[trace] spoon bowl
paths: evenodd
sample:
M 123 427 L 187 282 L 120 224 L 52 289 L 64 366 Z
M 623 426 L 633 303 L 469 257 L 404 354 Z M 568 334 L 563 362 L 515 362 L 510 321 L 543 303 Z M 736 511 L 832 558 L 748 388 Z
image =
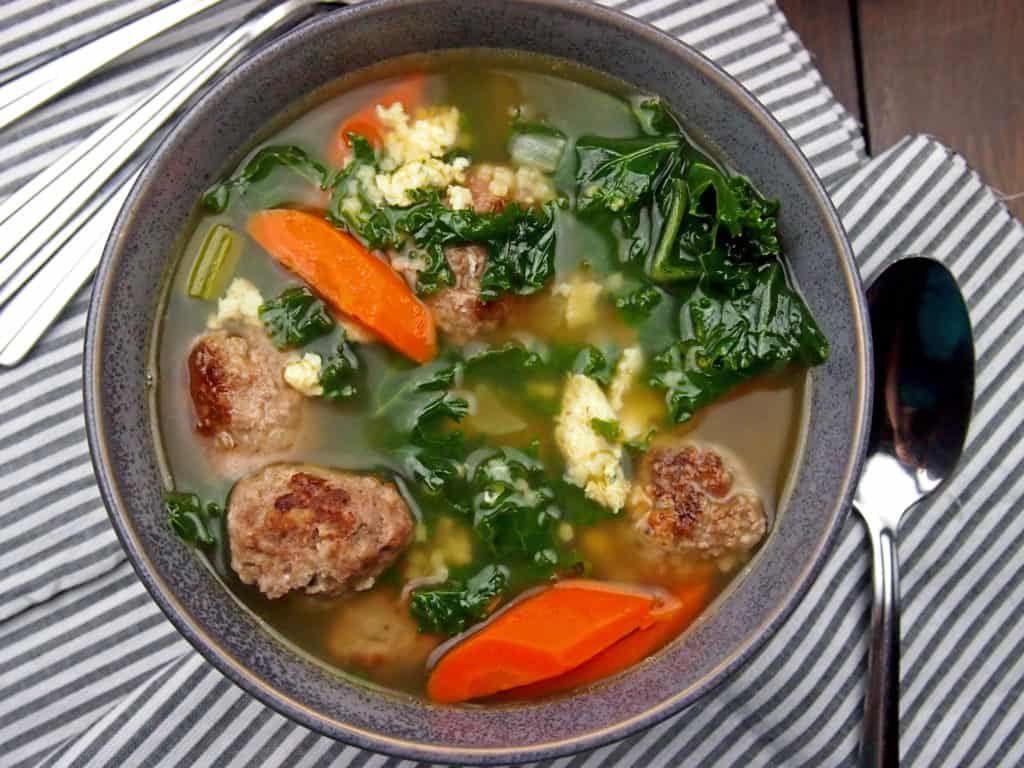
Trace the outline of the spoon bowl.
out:
M 865 703 L 865 726 L 860 749 L 861 766 L 896 766 L 899 762 L 898 735 L 899 663 L 898 569 L 895 542 L 901 517 L 909 509 L 936 489 L 954 470 L 962 452 L 971 416 L 974 381 L 974 351 L 969 314 L 954 276 L 941 263 L 924 257 L 907 257 L 889 266 L 868 289 L 867 296 L 873 338 L 875 382 L 873 416 L 866 460 L 853 502 L 866 525 L 872 542 L 874 602 L 869 660 L 869 685 Z

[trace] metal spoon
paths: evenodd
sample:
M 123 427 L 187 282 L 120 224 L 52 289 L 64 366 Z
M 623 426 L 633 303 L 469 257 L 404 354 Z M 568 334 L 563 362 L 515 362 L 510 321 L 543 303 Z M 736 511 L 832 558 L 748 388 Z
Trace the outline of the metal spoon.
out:
M 869 673 L 859 758 L 860 766 L 897 766 L 899 762 L 899 592 L 896 537 L 902 514 L 937 488 L 953 471 L 963 450 L 972 408 L 974 381 L 974 350 L 969 315 L 955 279 L 941 263 L 926 258 L 912 256 L 890 265 L 867 290 L 874 349 L 875 379 L 874 409 L 868 453 L 853 504 L 865 522 L 872 544 L 874 599 L 869 657 Z

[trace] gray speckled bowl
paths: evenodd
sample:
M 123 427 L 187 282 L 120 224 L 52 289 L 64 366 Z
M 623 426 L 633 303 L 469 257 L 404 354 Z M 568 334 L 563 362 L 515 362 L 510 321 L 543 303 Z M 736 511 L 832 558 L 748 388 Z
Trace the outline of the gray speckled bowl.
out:
M 497 763 L 553 757 L 613 741 L 657 722 L 706 694 L 757 649 L 790 612 L 820 566 L 846 508 L 863 453 L 869 413 L 870 359 L 862 291 L 840 222 L 806 160 L 776 122 L 743 88 L 705 58 L 672 38 L 617 13 L 575 0 L 397 0 L 363 4 L 327 15 L 281 38 L 226 77 L 184 118 L 151 160 L 122 213 L 109 243 L 94 288 L 86 342 L 85 393 L 89 437 L 101 489 L 115 527 L 141 579 L 174 624 L 215 666 L 256 697 L 305 725 L 333 737 L 374 750 L 436 762 Z M 162 283 L 200 193 L 232 164 L 260 129 L 283 110 L 335 78 L 388 56 L 464 46 L 518 49 L 563 57 L 603 71 L 664 97 L 763 190 L 781 199 L 785 245 L 792 268 L 833 347 L 828 363 L 815 371 L 804 454 L 785 512 L 746 575 L 704 620 L 655 659 L 605 684 L 551 702 L 491 708 L 437 706 L 343 682 L 273 639 L 166 529 L 160 502 L 161 480 L 150 422 L 146 371 L 152 350 L 150 334 Z

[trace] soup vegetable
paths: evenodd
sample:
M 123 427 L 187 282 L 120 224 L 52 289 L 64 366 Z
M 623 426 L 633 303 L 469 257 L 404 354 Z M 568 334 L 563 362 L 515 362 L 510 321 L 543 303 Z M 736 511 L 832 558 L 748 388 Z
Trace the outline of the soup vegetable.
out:
M 157 427 L 174 484 L 164 503 L 172 531 L 200 552 L 243 603 L 291 644 L 347 675 L 447 703 L 543 697 L 599 680 L 641 661 L 684 630 L 741 570 L 769 532 L 799 442 L 805 371 L 826 359 L 829 347 L 785 268 L 777 221 L 778 204 L 696 146 L 661 100 L 547 60 L 473 51 L 420 61 L 406 73 L 349 90 L 291 122 L 202 197 L 199 217 L 171 286 L 159 331 Z

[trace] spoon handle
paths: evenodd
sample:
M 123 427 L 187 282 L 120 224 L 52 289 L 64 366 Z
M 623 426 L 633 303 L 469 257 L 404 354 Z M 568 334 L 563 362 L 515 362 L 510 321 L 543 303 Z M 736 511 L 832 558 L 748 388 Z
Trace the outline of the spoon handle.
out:
M 865 699 L 864 726 L 859 753 L 859 763 L 862 768 L 894 768 L 899 765 L 899 664 L 900 646 L 898 562 L 894 532 L 890 527 L 869 525 L 868 530 L 872 544 L 873 562 L 873 603 L 868 668 L 868 687 Z

